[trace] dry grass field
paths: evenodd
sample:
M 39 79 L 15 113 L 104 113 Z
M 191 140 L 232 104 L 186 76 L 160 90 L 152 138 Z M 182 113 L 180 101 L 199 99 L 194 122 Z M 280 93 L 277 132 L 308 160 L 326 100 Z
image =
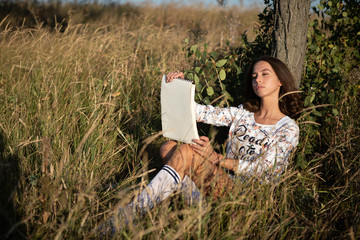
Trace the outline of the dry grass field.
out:
M 97 4 L 81 6 L 65 5 L 55 11 L 64 20 L 54 25 L 55 19 L 49 19 L 47 24 L 40 24 L 40 10 L 28 5 L 29 15 L 25 20 L 10 14 L 0 19 L 0 137 L 1 229 L 0 238 L 16 239 L 97 239 L 90 232 L 110 216 L 115 206 L 123 206 L 129 202 L 136 191 L 147 183 L 161 165 L 158 153 L 159 146 L 166 140 L 158 135 L 161 130 L 159 99 L 161 75 L 169 71 L 187 69 L 192 64 L 185 56 L 185 39 L 189 39 L 190 44 L 208 44 L 210 50 L 239 47 L 241 34 L 247 31 L 250 40 L 256 37 L 254 30 L 259 25 L 257 16 L 259 9 L 247 9 L 194 6 L 185 6 L 174 4 L 159 6 L 148 5 L 137 7 L 130 5 L 106 7 Z M 233 194 L 214 202 L 210 199 L 198 205 L 188 206 L 176 195 L 130 225 L 125 227 L 112 237 L 122 239 L 303 239 L 310 238 L 319 239 L 326 230 L 326 223 L 310 218 L 301 210 L 302 206 L 318 205 L 312 179 L 317 179 L 316 166 L 304 173 L 289 169 L 279 182 L 271 185 L 254 183 L 250 184 L 239 183 Z M 308 195 L 299 196 L 297 189 L 303 189 Z

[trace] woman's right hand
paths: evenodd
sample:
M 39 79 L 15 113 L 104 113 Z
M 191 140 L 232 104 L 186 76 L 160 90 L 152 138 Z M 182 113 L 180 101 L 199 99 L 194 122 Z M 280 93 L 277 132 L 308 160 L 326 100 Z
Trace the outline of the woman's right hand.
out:
M 180 78 L 180 79 L 184 79 L 184 73 L 180 72 L 169 72 L 166 76 L 166 82 L 172 82 L 174 78 L 175 79 Z

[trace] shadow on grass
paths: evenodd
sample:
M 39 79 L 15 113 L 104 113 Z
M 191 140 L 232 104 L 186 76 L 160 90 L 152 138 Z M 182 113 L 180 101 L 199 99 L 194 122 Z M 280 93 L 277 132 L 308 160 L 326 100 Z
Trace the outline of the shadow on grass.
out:
M 26 239 L 25 225 L 20 224 L 21 218 L 17 210 L 15 200 L 17 189 L 18 181 L 20 176 L 19 161 L 19 157 L 15 154 L 7 151 L 7 140 L 5 134 L 0 130 L 0 239 Z

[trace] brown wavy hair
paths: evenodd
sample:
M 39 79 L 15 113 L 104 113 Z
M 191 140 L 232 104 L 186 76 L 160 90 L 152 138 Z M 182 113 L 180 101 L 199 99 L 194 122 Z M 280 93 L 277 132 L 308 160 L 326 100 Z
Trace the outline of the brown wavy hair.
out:
M 280 88 L 279 97 L 279 107 L 281 112 L 286 115 L 293 118 L 297 118 L 300 112 L 303 108 L 303 104 L 301 96 L 299 93 L 291 93 L 298 90 L 295 86 L 295 80 L 287 65 L 280 60 L 276 58 L 269 56 L 263 56 L 251 64 L 246 76 L 245 97 L 244 108 L 251 112 L 255 112 L 259 111 L 260 107 L 260 98 L 255 93 L 252 86 L 252 72 L 255 64 L 261 61 L 265 61 L 270 64 L 278 78 L 282 84 Z

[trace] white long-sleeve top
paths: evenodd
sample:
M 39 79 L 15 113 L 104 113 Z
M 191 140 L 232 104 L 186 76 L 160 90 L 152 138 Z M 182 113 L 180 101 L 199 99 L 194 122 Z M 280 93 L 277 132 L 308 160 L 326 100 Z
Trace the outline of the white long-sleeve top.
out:
M 265 125 L 256 123 L 254 117 L 254 113 L 245 110 L 243 106 L 222 108 L 197 104 L 195 105 L 195 113 L 197 121 L 218 126 L 230 126 L 226 151 L 226 158 L 239 159 L 239 165 L 236 173 L 242 175 L 265 174 L 266 179 L 279 175 L 284 171 L 288 164 L 290 154 L 298 144 L 299 134 L 299 128 L 295 121 L 286 116 L 281 119 L 274 125 Z

